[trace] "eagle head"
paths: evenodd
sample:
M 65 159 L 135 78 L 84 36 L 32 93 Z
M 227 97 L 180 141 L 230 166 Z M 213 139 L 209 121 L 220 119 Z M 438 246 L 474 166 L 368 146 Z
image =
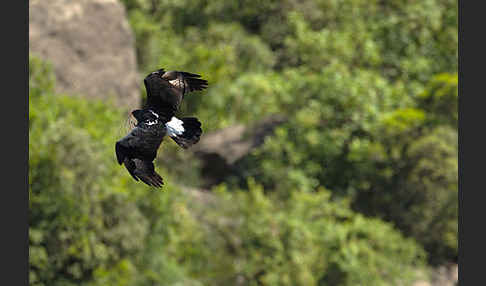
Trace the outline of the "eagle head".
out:
M 151 125 L 158 123 L 159 117 L 159 115 L 151 110 L 137 109 L 139 110 L 136 110 L 132 111 L 132 115 L 138 120 L 137 124 L 142 123 L 144 123 L 150 126 Z

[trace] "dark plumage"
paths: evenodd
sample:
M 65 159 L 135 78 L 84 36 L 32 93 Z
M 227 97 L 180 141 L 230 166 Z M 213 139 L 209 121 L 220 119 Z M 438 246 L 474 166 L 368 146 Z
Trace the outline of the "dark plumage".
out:
M 202 133 L 201 124 L 196 117 L 185 117 L 179 120 L 174 116 L 180 105 L 184 95 L 192 91 L 205 89 L 208 84 L 206 80 L 200 79 L 200 75 L 185 72 L 171 71 L 166 72 L 162 69 L 150 74 L 143 80 L 147 91 L 147 104 L 143 109 L 132 111 L 133 116 L 138 120 L 136 126 L 123 138 L 116 142 L 115 149 L 119 165 L 124 164 L 127 170 L 136 181 L 141 180 L 149 186 L 160 187 L 164 184 L 161 176 L 155 172 L 153 161 L 156 157 L 157 151 L 165 135 L 169 135 L 180 147 L 187 148 L 198 142 Z
M 154 110 L 157 113 L 167 118 L 172 118 L 179 107 L 185 94 L 194 91 L 202 90 L 207 88 L 208 83 L 206 80 L 200 79 L 201 75 L 184 72 L 174 71 L 165 72 L 163 68 L 159 70 L 151 73 L 144 79 L 144 83 L 147 93 L 147 108 Z

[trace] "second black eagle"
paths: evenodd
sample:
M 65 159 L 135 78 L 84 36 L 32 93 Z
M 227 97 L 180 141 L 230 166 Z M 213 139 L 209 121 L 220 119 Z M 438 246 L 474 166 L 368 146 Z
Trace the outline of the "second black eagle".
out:
M 162 69 L 148 74 L 143 81 L 147 92 L 147 102 L 143 109 L 134 110 L 132 114 L 137 120 L 136 126 L 124 137 L 115 143 L 115 150 L 118 163 L 124 165 L 130 174 L 136 181 L 140 180 L 150 186 L 159 187 L 163 186 L 163 179 L 155 170 L 153 161 L 156 157 L 158 148 L 166 135 L 173 139 L 178 145 L 185 149 L 198 142 L 202 133 L 201 124 L 197 118 L 191 117 L 176 118 L 175 115 L 186 93 L 206 89 L 209 82 L 202 80 L 200 75 L 186 72 L 174 71 L 166 71 Z

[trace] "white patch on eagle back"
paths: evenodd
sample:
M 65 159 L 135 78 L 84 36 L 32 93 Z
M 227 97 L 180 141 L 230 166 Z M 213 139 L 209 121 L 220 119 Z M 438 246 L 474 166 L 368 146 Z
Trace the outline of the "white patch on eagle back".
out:
M 183 134 L 184 130 L 185 131 L 183 127 L 183 121 L 176 118 L 177 117 L 172 117 L 170 121 L 165 124 L 165 125 L 167 129 L 168 135 L 172 137 Z

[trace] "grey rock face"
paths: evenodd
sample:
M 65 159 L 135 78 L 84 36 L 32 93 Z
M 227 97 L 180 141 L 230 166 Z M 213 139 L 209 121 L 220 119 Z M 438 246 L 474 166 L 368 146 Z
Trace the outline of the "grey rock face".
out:
M 139 96 L 140 86 L 137 70 L 134 36 L 129 26 L 123 5 L 115 0 L 30 0 L 29 5 L 29 53 L 51 62 L 57 79 L 56 84 L 58 91 L 81 95 L 86 97 L 106 99 L 113 96 L 114 103 L 120 107 L 134 108 L 139 106 Z
M 280 115 L 272 115 L 264 119 L 249 126 L 240 124 L 229 127 L 203 135 L 199 143 L 190 148 L 202 163 L 201 170 L 204 180 L 203 187 L 209 189 L 210 187 L 223 182 L 226 177 L 232 174 L 241 173 L 236 164 L 253 150 L 263 144 L 265 138 L 273 133 L 275 128 L 287 121 L 287 117 Z

